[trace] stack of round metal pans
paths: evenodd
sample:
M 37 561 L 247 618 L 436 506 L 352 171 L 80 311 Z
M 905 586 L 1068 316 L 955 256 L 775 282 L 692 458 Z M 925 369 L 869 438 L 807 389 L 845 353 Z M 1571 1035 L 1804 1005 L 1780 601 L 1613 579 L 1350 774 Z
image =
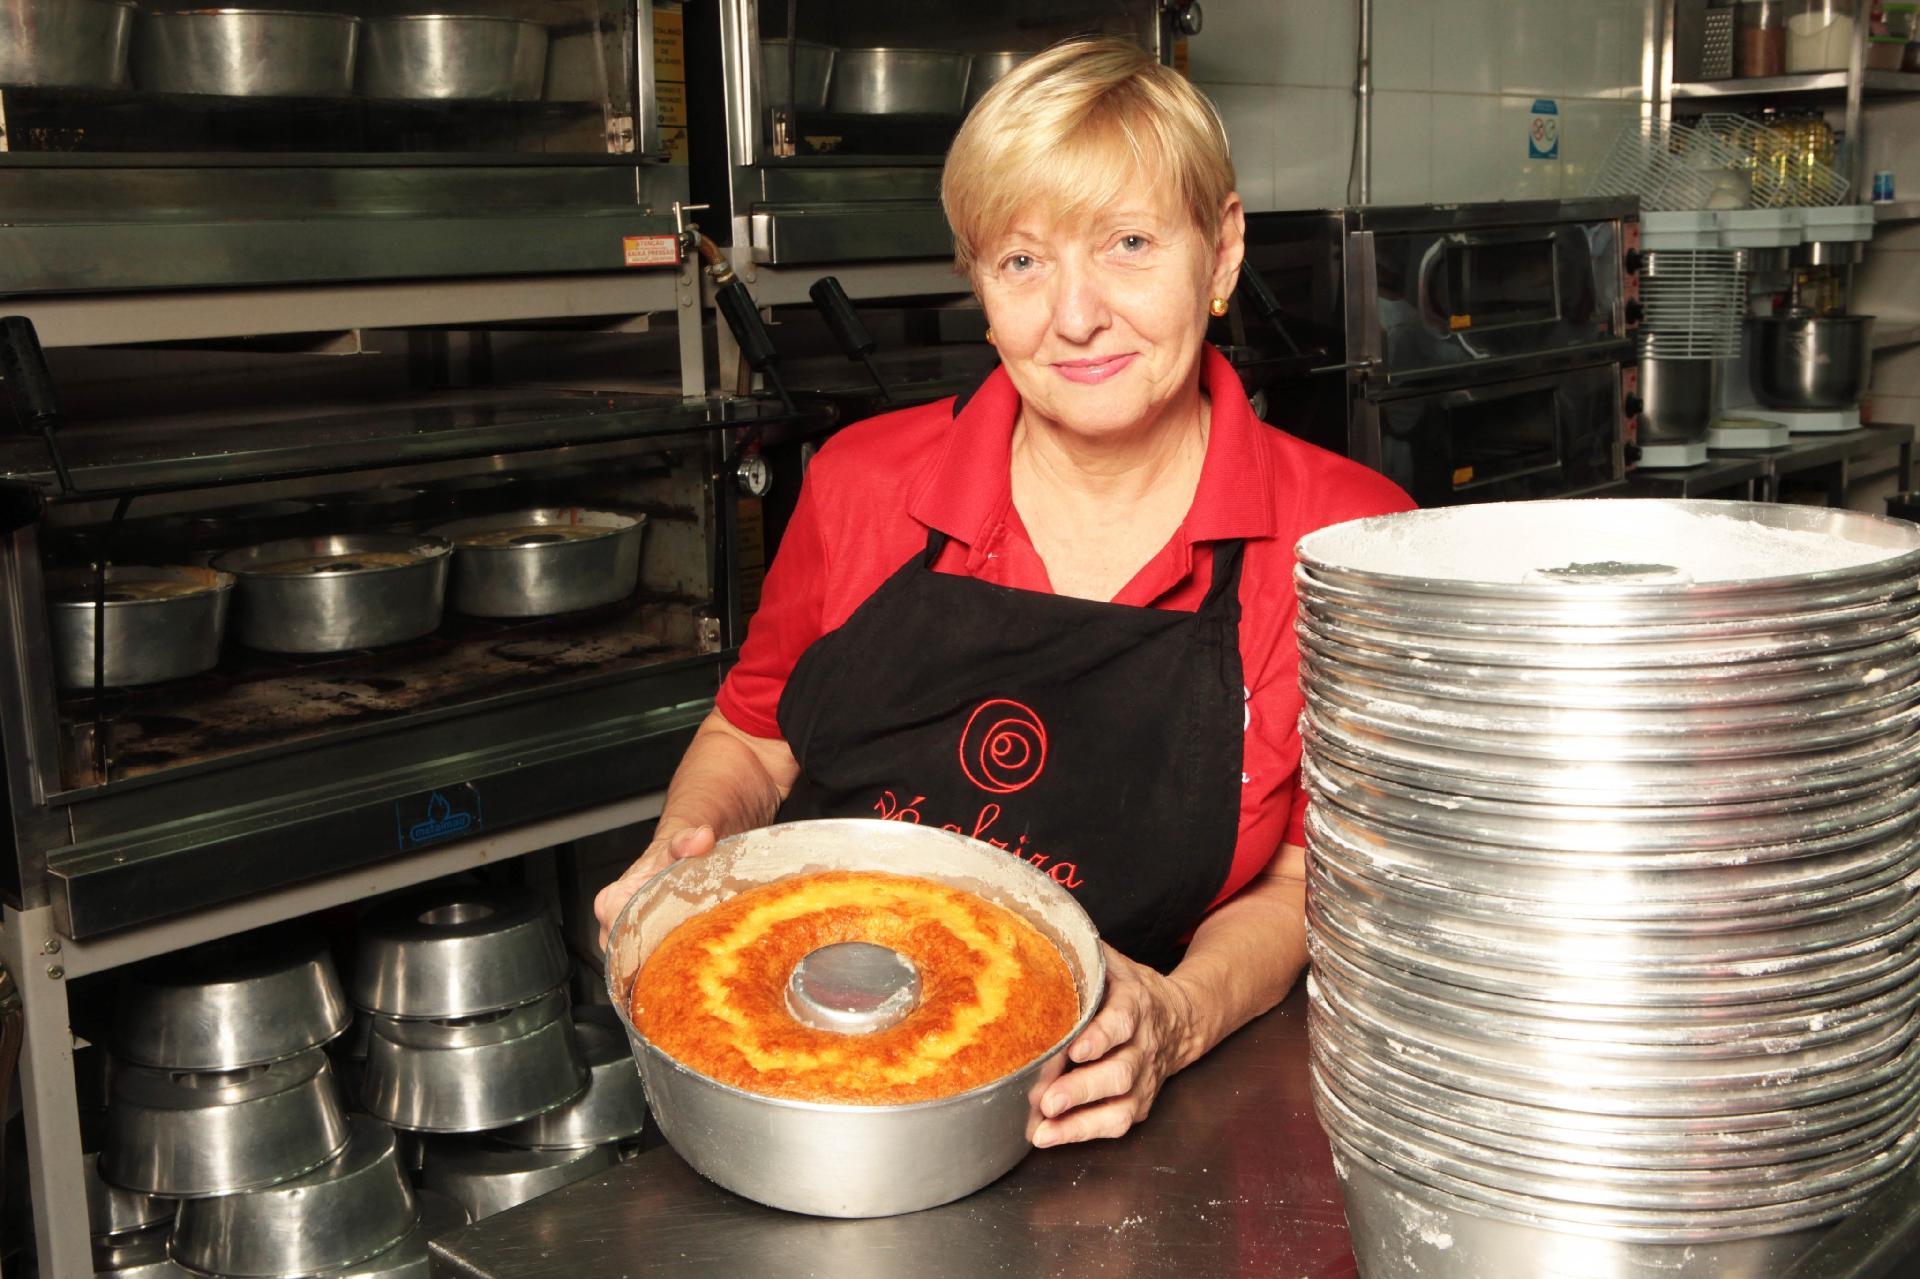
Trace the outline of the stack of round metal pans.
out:
M 1316 1105 L 1333 1144 L 1363 1275 L 1774 1275 L 1908 1162 L 1920 1140 L 1920 735 L 1920 528 L 1870 515 L 1743 503 L 1588 501 L 1463 507 L 1353 522 L 1305 538 L 1298 573 L 1310 864 L 1311 1017 Z
M 371 912 L 359 931 L 352 998 L 370 1020 L 360 1099 L 372 1114 L 412 1132 L 477 1133 L 516 1124 L 575 1100 L 587 1086 L 589 1076 L 574 1037 L 565 982 L 570 966 L 557 928 L 536 896 L 458 883 L 405 895 Z

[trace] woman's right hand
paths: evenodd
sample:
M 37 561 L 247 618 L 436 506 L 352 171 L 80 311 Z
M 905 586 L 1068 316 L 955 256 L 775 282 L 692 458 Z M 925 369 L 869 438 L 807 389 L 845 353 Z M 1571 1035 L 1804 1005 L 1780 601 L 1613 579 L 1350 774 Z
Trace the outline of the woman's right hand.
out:
M 681 829 L 655 838 L 636 862 L 616 880 L 598 892 L 593 906 L 600 925 L 599 944 L 604 952 L 612 923 L 634 894 L 651 877 L 674 862 L 711 853 L 718 840 L 711 826 L 702 825 Z

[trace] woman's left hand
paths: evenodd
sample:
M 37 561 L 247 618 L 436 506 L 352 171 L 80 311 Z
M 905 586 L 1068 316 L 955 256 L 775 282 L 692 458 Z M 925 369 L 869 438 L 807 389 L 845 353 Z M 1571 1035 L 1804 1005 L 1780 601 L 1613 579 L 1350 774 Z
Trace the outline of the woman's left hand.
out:
M 1067 1047 L 1070 1069 L 1034 1091 L 1027 1135 L 1036 1147 L 1120 1136 L 1146 1118 L 1165 1079 L 1187 1063 L 1185 1054 L 1195 1027 L 1195 1010 L 1188 991 L 1176 981 L 1105 946 L 1107 985 L 1103 1005 L 1087 1028 Z

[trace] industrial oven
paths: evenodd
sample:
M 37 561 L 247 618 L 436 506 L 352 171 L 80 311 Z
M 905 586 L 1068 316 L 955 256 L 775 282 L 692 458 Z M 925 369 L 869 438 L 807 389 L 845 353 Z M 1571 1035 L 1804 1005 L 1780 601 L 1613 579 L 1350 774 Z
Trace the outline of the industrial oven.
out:
M 1633 331 L 1639 320 L 1637 207 L 1632 201 L 1580 200 L 1259 214 L 1249 216 L 1247 268 L 1279 302 L 1250 321 L 1250 365 L 1272 422 L 1382 470 L 1424 506 L 1600 491 L 1622 479 L 1638 409 Z M 1280 361 L 1271 375 L 1258 377 L 1260 355 L 1278 350 L 1291 355 L 1310 350 L 1318 359 Z

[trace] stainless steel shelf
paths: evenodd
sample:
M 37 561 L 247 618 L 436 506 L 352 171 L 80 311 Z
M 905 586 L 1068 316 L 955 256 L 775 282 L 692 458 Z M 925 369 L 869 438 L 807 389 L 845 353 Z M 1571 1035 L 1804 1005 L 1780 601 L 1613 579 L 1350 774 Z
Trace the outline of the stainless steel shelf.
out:
M 1845 94 L 1849 75 L 1843 70 L 1780 76 L 1674 83 L 1671 96 L 1676 100 L 1738 99 L 1798 95 Z M 1920 73 L 1869 69 L 1865 74 L 1864 89 L 1868 95 L 1920 94 Z
M 1876 223 L 1893 223 L 1920 220 L 1920 200 L 1901 200 L 1874 204 Z
M 368 457 L 380 457 L 389 466 L 422 464 L 771 422 L 791 416 L 764 401 L 734 398 L 683 399 L 675 396 L 508 390 L 481 397 L 470 393 L 393 406 L 353 408 L 309 417 L 268 422 L 231 420 L 204 424 L 145 422 L 77 424 L 60 432 L 60 445 L 80 496 L 95 498 L 134 493 L 235 485 L 243 482 L 362 470 Z M 50 489 L 53 477 L 46 449 L 39 439 L 14 437 L 0 442 L 0 482 L 27 483 Z

